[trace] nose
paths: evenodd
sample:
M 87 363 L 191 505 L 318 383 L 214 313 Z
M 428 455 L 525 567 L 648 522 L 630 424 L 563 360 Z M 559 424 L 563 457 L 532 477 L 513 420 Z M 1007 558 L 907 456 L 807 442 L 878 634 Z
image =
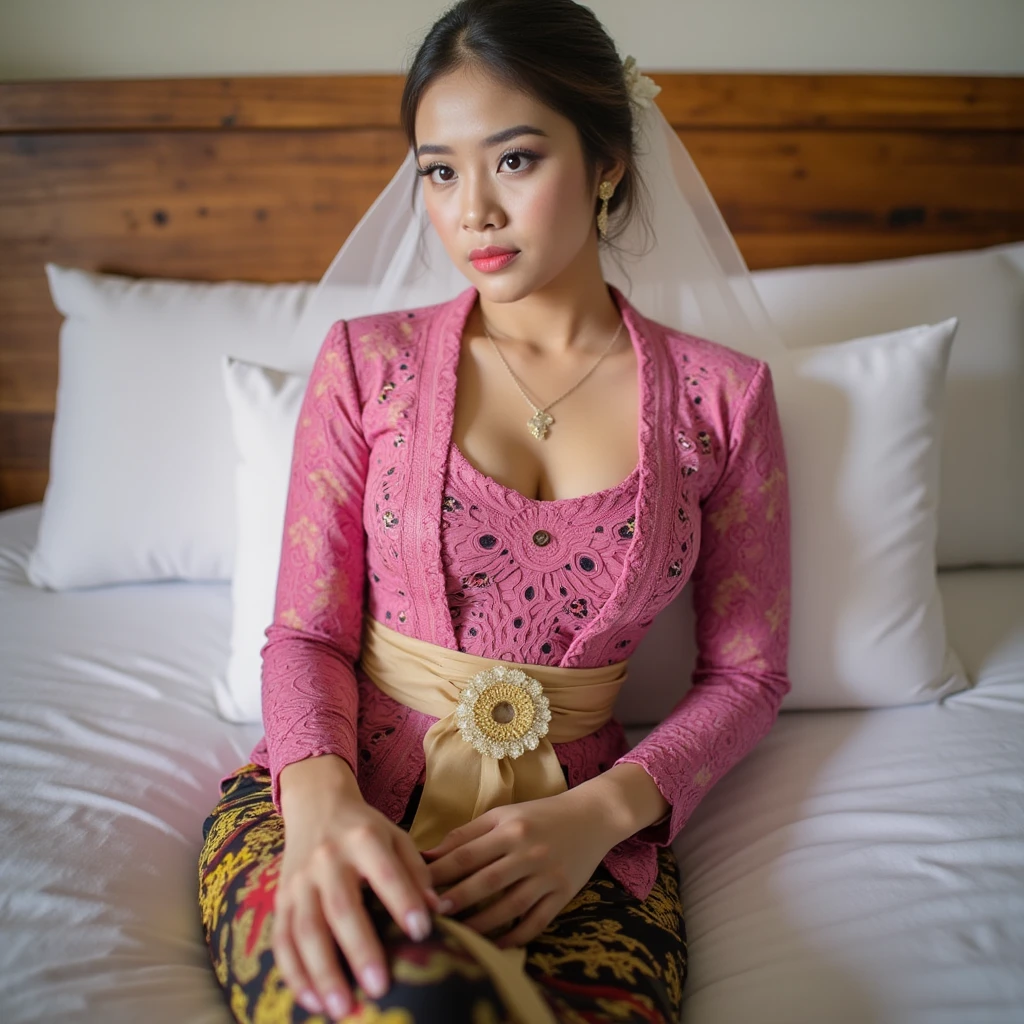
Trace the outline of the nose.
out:
M 477 232 L 492 228 L 498 228 L 504 225 L 504 214 L 486 175 L 473 174 L 465 178 L 462 190 L 462 224 L 467 231 Z

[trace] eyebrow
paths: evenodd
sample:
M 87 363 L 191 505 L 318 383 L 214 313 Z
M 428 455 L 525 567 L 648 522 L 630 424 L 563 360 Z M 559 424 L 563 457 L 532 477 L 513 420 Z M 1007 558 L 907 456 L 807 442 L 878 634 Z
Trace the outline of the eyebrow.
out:
M 480 148 L 486 148 L 509 141 L 523 135 L 534 135 L 547 137 L 548 133 L 535 126 L 521 124 L 495 133 L 482 140 Z M 452 148 L 447 146 L 431 144 L 424 144 L 417 147 L 416 153 L 417 157 L 427 154 L 453 154 Z

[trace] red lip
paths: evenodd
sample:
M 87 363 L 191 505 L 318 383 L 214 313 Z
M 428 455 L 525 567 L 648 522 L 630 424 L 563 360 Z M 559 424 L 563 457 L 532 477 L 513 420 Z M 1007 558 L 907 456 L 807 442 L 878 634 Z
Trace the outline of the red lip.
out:
M 488 246 L 488 247 L 471 251 L 469 255 L 470 261 L 509 254 L 517 252 L 517 250 L 509 248 L 494 246 Z

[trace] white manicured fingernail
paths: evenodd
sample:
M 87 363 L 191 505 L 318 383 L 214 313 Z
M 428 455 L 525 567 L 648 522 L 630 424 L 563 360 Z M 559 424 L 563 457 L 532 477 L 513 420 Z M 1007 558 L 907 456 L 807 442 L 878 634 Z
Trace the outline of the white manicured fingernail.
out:
M 308 989 L 300 993 L 298 1000 L 303 1007 L 310 1013 L 323 1013 L 323 1007 L 316 993 Z
M 327 1009 L 331 1016 L 337 1019 L 348 1014 L 350 1009 L 349 1001 L 339 992 L 332 992 L 327 995 L 326 1000 Z
M 373 998 L 380 998 L 387 992 L 387 979 L 384 971 L 379 965 L 370 965 L 362 973 L 362 978 L 363 986 Z
M 421 941 L 429 935 L 431 928 L 430 921 L 426 913 L 419 910 L 409 912 L 406 916 L 406 922 L 407 930 L 414 940 Z

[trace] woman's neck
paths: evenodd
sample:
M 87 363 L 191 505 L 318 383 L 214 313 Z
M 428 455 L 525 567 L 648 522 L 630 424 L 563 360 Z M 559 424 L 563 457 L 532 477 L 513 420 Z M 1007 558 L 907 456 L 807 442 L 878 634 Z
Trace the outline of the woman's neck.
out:
M 605 350 L 622 321 L 619 309 L 602 276 L 598 275 L 584 282 L 555 282 L 516 301 L 504 303 L 488 301 L 481 293 L 471 314 L 469 327 L 483 333 L 484 326 L 494 339 L 529 351 L 530 355 L 558 358 L 562 356 L 597 355 Z

